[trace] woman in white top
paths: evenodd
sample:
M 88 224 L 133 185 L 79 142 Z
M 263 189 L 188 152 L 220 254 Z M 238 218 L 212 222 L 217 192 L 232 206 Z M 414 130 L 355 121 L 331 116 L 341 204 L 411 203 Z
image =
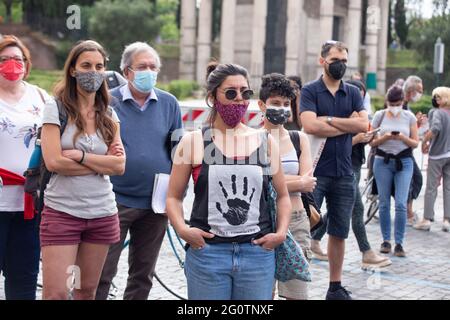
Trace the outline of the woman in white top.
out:
M 429 112 L 430 128 L 423 139 L 422 150 L 424 154 L 429 154 L 429 158 L 427 172 L 427 181 L 424 202 L 424 215 L 423 220 L 414 226 L 415 229 L 422 230 L 430 230 L 435 214 L 434 207 L 437 196 L 437 191 L 442 179 L 444 200 L 444 218 L 442 230 L 447 232 L 450 231 L 450 88 L 446 87 L 438 87 L 432 91 L 432 103 L 434 108 Z
M 0 169 L 2 169 L 3 179 L 4 185 L 0 197 L 0 271 L 5 278 L 5 293 L 6 299 L 35 299 L 40 253 L 38 231 L 38 221 L 33 212 L 24 213 L 24 199 L 23 174 L 27 168 L 29 160 L 34 148 L 37 129 L 41 124 L 45 101 L 50 98 L 43 90 L 24 81 L 30 73 L 31 65 L 30 52 L 16 36 L 3 36 L 0 41 Z
M 379 195 L 380 207 L 379 205 L 380 223 L 383 239 L 380 250 L 381 253 L 390 254 L 392 249 L 391 242 L 391 218 L 390 211 L 391 207 L 390 202 L 393 185 L 395 189 L 395 242 L 394 255 L 398 257 L 405 257 L 406 254 L 403 248 L 403 244 L 405 233 L 407 213 L 407 203 L 409 190 L 413 173 L 413 149 L 418 146 L 418 134 L 417 121 L 414 115 L 409 111 L 403 110 L 402 105 L 404 98 L 404 94 L 402 88 L 394 86 L 388 90 L 386 97 L 387 108 L 377 112 L 374 116 L 372 123 L 373 129 L 381 128 L 379 134 L 374 138 L 370 144 L 373 147 L 377 147 L 377 151 L 373 165 L 373 169 Z
M 264 114 L 264 127 L 277 141 L 280 151 L 281 160 L 292 207 L 292 213 L 289 228 L 295 239 L 299 244 L 303 250 L 305 256 L 309 261 L 312 257 L 311 246 L 310 223 L 301 198 L 301 192 L 309 193 L 313 191 L 316 185 L 316 179 L 313 175 L 313 168 L 308 137 L 303 132 L 297 131 L 291 133 L 297 135 L 298 139 L 298 149 L 302 152 L 299 157 L 290 136 L 290 132 L 283 127 L 288 120 L 291 113 L 291 102 L 295 97 L 295 92 L 290 82 L 284 75 L 275 73 L 263 76 L 260 92 L 260 100 L 258 101 L 260 109 Z M 286 282 L 278 282 L 278 295 L 289 300 L 308 300 L 308 283 L 300 280 L 294 279 Z

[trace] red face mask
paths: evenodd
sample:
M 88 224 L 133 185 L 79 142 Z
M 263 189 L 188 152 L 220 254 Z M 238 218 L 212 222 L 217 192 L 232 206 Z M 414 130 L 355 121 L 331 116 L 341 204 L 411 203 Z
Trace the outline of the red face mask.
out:
M 1 75 L 7 80 L 12 81 L 16 81 L 20 79 L 20 78 L 24 73 L 24 65 L 21 63 L 13 59 L 12 59 L 0 64 L 0 75 Z

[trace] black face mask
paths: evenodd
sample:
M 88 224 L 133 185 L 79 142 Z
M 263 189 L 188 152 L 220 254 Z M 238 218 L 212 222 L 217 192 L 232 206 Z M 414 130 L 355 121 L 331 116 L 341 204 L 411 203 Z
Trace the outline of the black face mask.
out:
M 336 61 L 330 64 L 329 65 L 328 72 L 327 72 L 329 76 L 336 80 L 341 80 L 344 76 L 346 72 L 347 66 L 343 61 Z
M 432 100 L 432 104 L 434 108 L 439 108 L 439 104 L 437 103 L 436 98 L 433 97 Z
M 267 108 L 265 115 L 268 121 L 272 123 L 274 125 L 283 125 L 288 122 L 290 115 L 291 117 L 291 113 L 290 111 L 286 111 L 282 108 L 277 108 L 271 109 Z

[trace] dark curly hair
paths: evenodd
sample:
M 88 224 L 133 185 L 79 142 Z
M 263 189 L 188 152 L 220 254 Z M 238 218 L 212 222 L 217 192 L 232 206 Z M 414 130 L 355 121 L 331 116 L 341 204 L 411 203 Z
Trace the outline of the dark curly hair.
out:
M 269 98 L 277 96 L 285 97 L 291 99 L 291 100 L 296 98 L 294 89 L 291 85 L 290 81 L 284 75 L 277 73 L 271 73 L 262 77 L 262 83 L 259 95 L 260 101 L 266 102 Z

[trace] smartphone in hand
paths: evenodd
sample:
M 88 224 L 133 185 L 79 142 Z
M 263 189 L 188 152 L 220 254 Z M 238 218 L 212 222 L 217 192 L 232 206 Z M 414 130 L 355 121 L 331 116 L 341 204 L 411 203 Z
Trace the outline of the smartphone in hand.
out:
M 391 134 L 394 135 L 398 135 L 401 133 L 398 131 L 392 131 Z
M 373 130 L 366 133 L 366 135 L 374 135 L 380 131 L 381 130 L 380 126 L 379 128 L 377 128 Z

